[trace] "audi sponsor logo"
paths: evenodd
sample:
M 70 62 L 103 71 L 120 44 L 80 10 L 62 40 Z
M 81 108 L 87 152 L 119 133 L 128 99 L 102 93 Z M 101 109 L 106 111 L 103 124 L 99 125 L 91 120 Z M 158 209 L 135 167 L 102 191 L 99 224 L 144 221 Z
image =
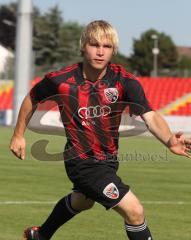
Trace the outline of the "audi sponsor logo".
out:
M 111 113 L 111 109 L 110 107 L 105 105 L 103 106 L 97 105 L 97 106 L 81 107 L 78 111 L 78 115 L 82 118 L 88 119 L 89 118 L 96 118 L 106 116 L 110 114 Z

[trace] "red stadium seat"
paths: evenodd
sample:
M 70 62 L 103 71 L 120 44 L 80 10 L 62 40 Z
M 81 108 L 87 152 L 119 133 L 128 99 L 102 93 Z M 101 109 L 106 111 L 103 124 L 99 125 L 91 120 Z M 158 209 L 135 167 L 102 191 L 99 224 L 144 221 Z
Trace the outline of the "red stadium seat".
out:
M 175 100 L 180 99 L 187 94 L 191 94 L 191 78 L 169 78 L 165 77 L 161 78 L 139 77 L 138 79 L 143 87 L 146 95 L 152 107 L 157 110 L 164 108 Z M 7 90 L 2 89 L 0 84 L 0 110 L 12 109 L 13 95 L 13 87 Z M 168 111 L 170 115 L 177 115 L 186 116 L 191 115 L 191 103 L 187 102 L 179 104 L 181 105 L 177 110 L 173 110 Z M 39 106 L 39 110 L 49 110 L 54 104 L 49 101 L 49 102 L 43 104 Z M 31 82 L 31 88 L 41 80 L 41 77 L 37 77 Z M 57 112 L 58 108 L 55 108 L 53 110 Z

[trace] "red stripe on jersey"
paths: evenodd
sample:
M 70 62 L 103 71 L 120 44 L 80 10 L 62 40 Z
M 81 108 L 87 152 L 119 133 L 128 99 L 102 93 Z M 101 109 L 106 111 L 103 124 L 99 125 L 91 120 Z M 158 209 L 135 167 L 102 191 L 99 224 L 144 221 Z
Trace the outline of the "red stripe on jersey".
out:
M 64 122 L 62 123 L 67 124 L 69 123 L 67 122 L 70 122 L 71 115 L 69 105 L 70 88 L 70 85 L 65 83 L 63 83 L 59 85 L 58 91 L 60 95 L 60 99 L 62 100 L 62 105 L 63 103 L 62 107 L 63 111 L 66 117 L 66 120 L 64 117 Z
M 68 158 L 78 157 L 79 156 L 79 152 L 75 157 L 75 151 L 79 150 L 78 149 L 75 145 L 76 144 L 74 143 L 79 144 L 79 140 L 77 136 L 78 127 L 77 127 L 75 122 L 73 118 L 73 113 L 70 105 L 70 96 L 71 98 L 70 91 L 70 85 L 66 83 L 62 83 L 59 87 L 60 98 L 62 99 L 63 105 L 62 111 L 61 113 L 62 121 L 65 127 L 65 130 L 67 134 L 67 137 L 73 144 L 70 149 L 66 149 L 66 150 L 64 153 L 65 160 L 68 160 Z
M 51 72 L 46 75 L 48 78 L 56 77 L 57 76 L 70 72 L 75 69 L 78 68 L 78 64 L 74 64 L 65 68 L 55 72 Z
M 81 119 L 78 112 L 80 108 L 80 107 L 84 108 L 88 106 L 89 102 L 89 98 L 87 97 L 88 93 L 86 92 L 80 91 L 81 86 L 78 87 L 78 94 L 77 96 L 71 95 L 70 88 L 71 90 L 71 85 L 63 82 L 59 88 L 59 92 L 62 94 L 63 93 L 64 110 L 63 117 L 65 113 L 66 117 L 61 118 L 62 119 L 66 128 L 67 134 L 67 136 L 74 147 L 65 152 L 65 156 L 66 160 L 69 157 L 75 158 L 77 157 L 83 159 L 87 159 L 88 157 L 87 153 L 91 151 L 92 149 L 92 130 L 88 130 L 86 126 L 82 127 L 77 126 L 82 123 L 84 119 Z M 73 102 L 76 96 L 77 102 Z M 74 103 L 75 105 L 77 107 L 74 107 Z M 83 110 L 81 114 L 83 115 Z M 74 111 L 76 112 L 71 112 Z
M 122 77 L 126 77 L 132 79 L 138 79 L 131 73 L 126 71 L 126 70 L 123 66 L 116 64 L 110 64 L 111 69 L 116 73 L 121 73 Z
M 104 146 L 106 151 L 111 154 L 116 154 L 116 147 L 114 141 L 113 137 L 112 139 L 111 126 L 112 128 L 110 118 L 111 118 L 110 114 L 106 116 L 102 116 L 100 120 L 101 122 L 101 124 L 100 129 L 102 136 L 104 132 L 104 134 L 103 138 L 107 139 L 106 140 L 106 146 Z M 99 97 L 99 104 L 101 107 L 102 103 L 101 102 L 104 97 L 104 93 L 102 89 L 99 89 L 99 93 L 98 91 Z M 95 149 L 98 150 L 100 152 L 102 151 L 101 147 L 100 145 L 99 149 Z M 100 143 L 102 143 L 101 140 Z M 107 157 L 106 155 L 105 157 Z M 104 158 L 103 159 L 104 161 Z
M 75 80 L 74 76 L 70 77 L 66 80 L 67 83 L 76 84 L 76 80 Z

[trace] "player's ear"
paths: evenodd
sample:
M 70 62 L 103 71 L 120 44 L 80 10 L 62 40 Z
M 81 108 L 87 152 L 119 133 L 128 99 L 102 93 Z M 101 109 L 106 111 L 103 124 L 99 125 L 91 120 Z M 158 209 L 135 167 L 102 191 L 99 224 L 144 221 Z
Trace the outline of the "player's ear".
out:
M 84 50 L 82 49 L 80 50 L 81 56 L 84 56 Z
M 113 55 L 117 55 L 117 51 L 114 47 L 113 50 Z
M 85 51 L 85 43 L 82 47 L 81 45 L 80 53 L 81 51 L 81 56 L 83 56 Z

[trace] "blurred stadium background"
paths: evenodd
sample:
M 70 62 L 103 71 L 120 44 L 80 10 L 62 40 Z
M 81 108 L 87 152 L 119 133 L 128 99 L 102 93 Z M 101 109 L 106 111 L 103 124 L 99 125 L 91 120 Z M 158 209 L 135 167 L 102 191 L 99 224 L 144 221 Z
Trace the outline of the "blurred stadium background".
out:
M 18 14 L 19 17 L 17 22 L 17 2 L 13 3 L 0 5 L 0 106 L 0 125 L 11 125 L 13 122 L 14 112 L 18 111 L 18 106 L 29 88 L 39 81 L 45 73 L 63 67 L 81 60 L 79 49 L 79 39 L 81 30 L 83 26 L 75 22 L 65 22 L 63 18 L 62 13 L 58 6 L 54 6 L 45 13 L 41 13 L 37 6 L 31 7 L 32 0 L 23 1 L 23 7 L 19 11 L 23 11 L 23 14 Z M 140 35 L 140 39 L 134 39 L 133 46 L 133 53 L 129 56 L 125 56 L 120 52 L 113 58 L 113 62 L 116 62 L 125 66 L 127 70 L 135 74 L 143 86 L 146 94 L 153 108 L 161 112 L 165 117 L 169 123 L 173 131 L 181 130 L 187 133 L 191 132 L 190 118 L 191 112 L 191 47 L 181 46 L 176 46 L 171 37 L 168 33 L 160 32 L 155 29 L 149 29 Z M 33 36 L 30 36 L 32 29 L 33 24 Z M 14 93 L 14 85 L 16 85 L 16 90 Z M 30 51 L 31 43 L 33 46 Z
M 16 47 L 8 44 L 0 35 L 0 152 L 0 186 L 1 190 L 0 197 L 0 240 L 10 239 L 15 240 L 19 239 L 24 227 L 35 224 L 39 224 L 45 218 L 52 207 L 54 202 L 65 194 L 71 189 L 71 185 L 63 169 L 61 162 L 46 162 L 36 161 L 30 151 L 32 145 L 41 138 L 49 139 L 48 151 L 52 154 L 61 152 L 63 147 L 65 139 L 57 136 L 40 135 L 29 130 L 26 131 L 27 147 L 27 161 L 23 162 L 16 161 L 13 155 L 9 152 L 8 147 L 12 132 L 14 97 L 14 87 L 15 79 L 14 75 L 15 53 Z M 191 204 L 190 173 L 191 163 L 186 159 L 175 156 L 168 152 L 158 141 L 151 137 L 141 136 L 121 139 L 120 154 L 121 166 L 118 174 L 130 185 L 144 203 L 149 222 L 153 230 L 155 239 L 172 240 L 176 239 L 189 240 L 191 235 L 190 224 Z M 169 59 L 169 49 L 162 47 L 162 39 L 167 36 L 154 30 L 147 30 L 140 39 L 134 42 L 134 55 L 127 57 L 120 53 L 115 57 L 114 62 L 119 62 L 136 75 L 143 87 L 152 107 L 164 115 L 171 128 L 175 132 L 180 130 L 191 136 L 191 47 L 175 46 L 171 40 L 175 55 L 172 59 L 173 65 L 166 63 L 164 59 Z M 81 59 L 76 46 L 81 27 L 76 23 L 61 22 L 59 8 L 53 7 L 48 13 L 42 14 L 35 9 L 33 48 L 35 46 L 33 57 L 32 76 L 29 80 L 29 88 L 41 80 L 45 71 L 61 67 L 61 60 L 52 49 L 61 50 L 66 59 L 63 66 Z M 66 239 L 90 239 L 126 239 L 119 217 L 112 213 L 105 213 L 101 207 L 96 205 L 94 209 L 71 222 L 58 232 L 53 239 L 57 240 Z M 8 40 L 11 34 L 11 39 L 15 41 L 16 23 L 16 4 L 0 6 L 0 32 L 6 33 Z M 135 61 L 137 52 L 137 42 L 144 42 L 145 36 L 148 40 L 149 44 L 147 51 L 142 56 L 143 65 Z M 58 42 L 49 35 L 50 28 L 46 33 L 46 27 L 56 29 L 58 24 L 54 19 L 60 20 L 61 39 L 65 46 L 57 47 Z M 144 61 L 146 57 L 149 61 L 148 67 Z M 40 27 L 43 36 L 37 34 Z M 41 47 L 44 43 L 46 49 L 45 53 Z M 49 108 L 45 103 L 42 110 Z M 143 67 L 149 71 L 140 72 Z M 46 44 L 50 36 L 52 42 Z M 51 115 L 55 115 L 56 110 L 52 110 Z M 152 38 L 153 34 L 158 36 L 156 44 L 156 37 Z M 41 60 L 48 58 L 46 63 Z M 44 35 L 45 41 L 42 41 Z M 8 12 L 13 14 L 5 14 Z

